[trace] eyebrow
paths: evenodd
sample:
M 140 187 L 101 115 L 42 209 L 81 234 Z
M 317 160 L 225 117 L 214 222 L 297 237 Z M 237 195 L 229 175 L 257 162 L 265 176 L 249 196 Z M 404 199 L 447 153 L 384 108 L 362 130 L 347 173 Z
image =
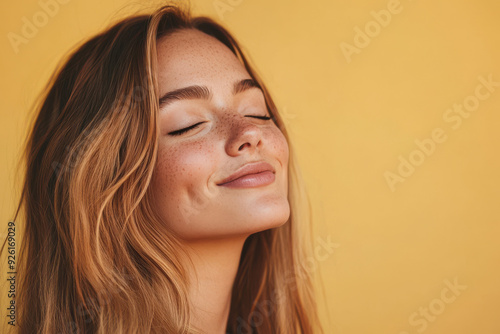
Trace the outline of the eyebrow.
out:
M 174 90 L 165 94 L 159 99 L 160 108 L 170 103 L 175 100 L 200 99 L 210 100 L 212 96 L 212 92 L 205 86 L 194 85 Z M 233 95 L 243 92 L 252 88 L 256 88 L 261 89 L 259 85 L 255 80 L 251 79 L 245 79 L 234 83 L 233 88 Z

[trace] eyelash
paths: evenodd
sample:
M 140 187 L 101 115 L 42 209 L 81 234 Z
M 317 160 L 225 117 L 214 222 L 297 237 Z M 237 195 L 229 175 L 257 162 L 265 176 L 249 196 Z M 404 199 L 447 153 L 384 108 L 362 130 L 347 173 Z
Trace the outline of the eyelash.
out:
M 188 127 L 185 128 L 167 133 L 172 136 L 176 136 L 181 135 L 195 128 L 204 123 L 205 122 L 200 122 Z M 269 120 L 272 118 L 268 116 L 257 116 L 249 115 L 245 117 L 250 117 L 265 120 Z
M 170 132 L 169 135 L 176 136 L 180 135 L 190 130 L 195 128 L 204 122 L 200 122 L 186 128 Z

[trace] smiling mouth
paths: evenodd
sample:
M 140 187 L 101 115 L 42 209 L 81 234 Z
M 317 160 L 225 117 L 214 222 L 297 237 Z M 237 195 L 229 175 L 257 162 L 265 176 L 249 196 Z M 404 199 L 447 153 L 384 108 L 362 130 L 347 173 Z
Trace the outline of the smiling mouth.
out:
M 222 186 L 234 188 L 248 188 L 264 186 L 273 183 L 275 179 L 275 171 L 273 167 L 269 164 L 265 162 L 259 162 L 247 164 L 237 170 L 237 171 L 227 178 L 216 184 L 219 186 Z
M 265 171 L 260 173 L 250 174 L 246 175 L 238 178 L 232 181 L 221 184 L 218 185 L 235 188 L 249 188 L 262 186 L 270 184 L 275 181 L 275 174 L 270 171 Z

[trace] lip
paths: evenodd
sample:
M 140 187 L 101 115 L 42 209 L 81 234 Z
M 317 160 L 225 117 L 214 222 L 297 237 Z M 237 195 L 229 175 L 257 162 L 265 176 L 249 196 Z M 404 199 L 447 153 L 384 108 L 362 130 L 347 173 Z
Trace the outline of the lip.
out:
M 217 183 L 218 186 L 239 187 L 253 187 L 257 186 L 266 185 L 273 182 L 275 177 L 275 171 L 273 167 L 267 162 L 262 161 L 260 162 L 248 163 L 239 168 L 235 173 Z

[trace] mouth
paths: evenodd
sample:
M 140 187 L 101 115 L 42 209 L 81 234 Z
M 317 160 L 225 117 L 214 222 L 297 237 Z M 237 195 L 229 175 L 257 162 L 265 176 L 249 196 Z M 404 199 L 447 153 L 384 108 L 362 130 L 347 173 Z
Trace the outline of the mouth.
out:
M 275 170 L 269 163 L 261 161 L 262 162 L 258 162 L 246 164 L 241 167 L 234 173 L 228 177 L 217 183 L 218 186 L 222 186 L 236 188 L 249 188 L 263 186 L 273 183 L 275 179 Z

